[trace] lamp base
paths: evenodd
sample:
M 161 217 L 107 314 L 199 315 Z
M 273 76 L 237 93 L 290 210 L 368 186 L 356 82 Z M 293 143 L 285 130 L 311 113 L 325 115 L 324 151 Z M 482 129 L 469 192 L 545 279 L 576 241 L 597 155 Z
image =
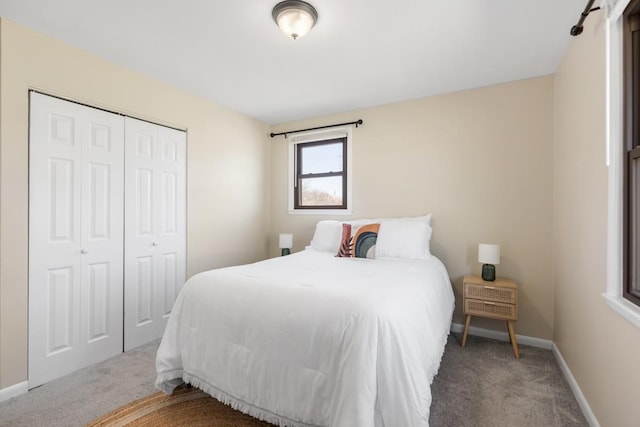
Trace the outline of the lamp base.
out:
M 290 249 L 288 248 L 282 248 L 281 252 L 281 256 L 289 255 L 290 253 Z
M 482 269 L 482 279 L 485 281 L 495 281 L 496 278 L 495 273 L 495 266 L 491 264 L 483 264 Z

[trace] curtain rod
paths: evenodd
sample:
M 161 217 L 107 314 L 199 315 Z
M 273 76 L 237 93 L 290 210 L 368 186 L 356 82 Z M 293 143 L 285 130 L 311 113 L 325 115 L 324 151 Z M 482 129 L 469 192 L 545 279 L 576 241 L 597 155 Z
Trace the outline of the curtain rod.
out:
M 301 132 L 321 129 L 355 124 L 357 129 L 358 126 L 363 124 L 363 120 L 361 119 L 356 121 L 341 123 L 316 127 L 296 130 L 289 131 L 276 133 L 269 133 L 272 138 L 276 136 L 283 135 L 287 138 L 287 135 L 293 133 L 297 133 Z
M 601 9 L 598 7 L 592 8 L 593 4 L 595 0 L 588 0 L 587 4 L 579 19 L 578 23 L 571 28 L 570 33 L 572 36 L 576 36 L 580 35 L 583 31 L 583 24 L 585 20 L 589 13 Z

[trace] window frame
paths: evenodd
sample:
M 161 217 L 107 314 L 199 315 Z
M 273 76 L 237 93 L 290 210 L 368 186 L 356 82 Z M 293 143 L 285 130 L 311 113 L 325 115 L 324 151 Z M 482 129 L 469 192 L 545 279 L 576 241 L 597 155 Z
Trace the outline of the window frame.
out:
M 294 195 L 294 209 L 339 209 L 343 210 L 347 208 L 348 203 L 347 186 L 347 175 L 348 171 L 347 158 L 347 136 L 333 138 L 310 142 L 296 144 L 294 165 L 295 172 Z M 319 178 L 326 178 L 329 177 L 341 177 L 342 189 L 342 205 L 305 205 L 301 204 L 302 188 L 301 182 L 306 179 Z M 324 172 L 303 174 L 302 170 L 304 166 L 303 157 L 303 150 L 306 148 L 337 144 L 339 142 L 342 146 L 342 169 L 340 172 L 330 171 Z
M 289 136 L 288 189 L 288 214 L 335 215 L 350 215 L 352 212 L 352 169 L 352 126 L 344 126 L 335 128 L 304 132 Z M 298 163 L 297 165 L 299 146 L 309 144 L 319 145 L 338 139 L 344 139 L 343 154 L 343 206 L 299 206 L 297 194 L 298 188 Z M 320 177 L 325 174 L 314 174 L 315 177 Z
M 638 257 L 637 249 L 640 242 L 640 233 L 638 219 L 638 205 L 640 201 L 637 192 L 640 181 L 637 174 L 633 174 L 633 169 L 639 167 L 640 161 L 640 126 L 638 122 L 640 118 L 640 71 L 640 0 L 632 0 L 623 13 L 623 142 L 625 158 L 623 164 L 623 297 L 635 305 L 640 306 L 640 288 L 638 284 L 640 277 L 640 263 Z
M 608 168 L 607 278 L 606 290 L 602 295 L 611 309 L 635 327 L 640 329 L 640 307 L 624 297 L 624 227 L 624 192 L 626 188 L 624 184 L 624 163 L 625 159 L 624 130 L 624 91 L 623 78 L 624 74 L 623 57 L 623 27 L 624 11 L 632 0 L 618 0 L 613 3 L 608 3 L 606 7 L 607 17 L 606 28 L 606 97 L 607 101 L 606 142 L 606 164 Z

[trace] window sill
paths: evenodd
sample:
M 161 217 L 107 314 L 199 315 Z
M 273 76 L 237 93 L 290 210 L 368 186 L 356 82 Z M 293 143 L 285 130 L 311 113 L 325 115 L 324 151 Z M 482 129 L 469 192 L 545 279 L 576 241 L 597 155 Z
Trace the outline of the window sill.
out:
M 640 329 L 640 307 L 637 306 L 629 302 L 625 299 L 619 296 L 612 295 L 607 293 L 602 294 L 611 309 L 637 328 Z
M 289 209 L 288 212 L 291 215 L 351 215 L 352 213 L 351 209 L 293 209 Z

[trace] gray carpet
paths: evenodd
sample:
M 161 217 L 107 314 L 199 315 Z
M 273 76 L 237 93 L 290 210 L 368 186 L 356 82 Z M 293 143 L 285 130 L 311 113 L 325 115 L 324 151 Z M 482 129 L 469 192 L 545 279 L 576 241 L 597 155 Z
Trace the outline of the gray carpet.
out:
M 430 417 L 430 427 L 524 427 L 566 427 L 589 426 L 551 351 L 528 346 L 519 346 L 520 360 L 514 359 L 511 343 L 469 336 L 464 350 L 460 346 L 460 335 L 452 334 L 449 339 L 439 371 L 432 385 L 433 398 Z
M 96 418 L 132 401 L 148 395 L 156 391 L 153 384 L 155 379 L 155 355 L 159 342 L 155 342 L 138 348 L 45 384 L 13 399 L 0 403 L 0 426 L 23 427 L 66 427 L 83 426 Z
M 439 372 L 432 386 L 433 398 L 430 421 L 430 427 L 466 426 L 497 427 L 530 426 L 551 427 L 588 426 L 572 393 L 550 351 L 520 345 L 521 360 L 514 359 L 510 344 L 469 336 L 466 348 L 460 349 L 458 335 L 451 335 L 449 339 Z M 20 427 L 25 426 L 73 427 L 83 425 L 120 406 L 154 392 L 154 361 L 157 342 L 139 348 L 46 384 L 27 393 L 0 404 L 0 426 Z

